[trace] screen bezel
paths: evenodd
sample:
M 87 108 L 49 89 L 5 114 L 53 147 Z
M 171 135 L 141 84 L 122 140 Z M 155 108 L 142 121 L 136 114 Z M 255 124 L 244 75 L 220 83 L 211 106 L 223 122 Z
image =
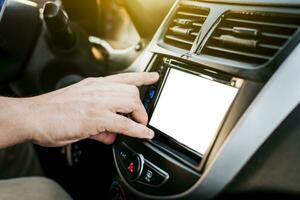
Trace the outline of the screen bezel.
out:
M 152 103 L 147 111 L 148 112 L 149 120 L 150 121 L 164 87 L 169 75 L 169 73 L 172 68 L 178 70 L 194 75 L 198 76 L 205 79 L 212 81 L 212 80 L 217 82 L 228 86 L 237 88 L 238 91 L 235 97 L 238 95 L 239 90 L 241 86 L 232 85 L 231 79 L 235 77 L 225 75 L 223 76 L 215 72 L 203 70 L 199 71 L 195 71 L 191 69 L 187 69 L 186 67 L 181 67 L 180 65 L 172 64 L 164 64 L 161 68 L 161 77 L 159 82 L 157 85 L 156 94 L 152 102 Z M 218 130 L 215 134 L 204 154 L 198 152 L 186 145 L 175 139 L 169 135 L 152 126 L 148 123 L 148 127 L 154 130 L 156 134 L 156 136 L 152 142 L 156 143 L 161 144 L 160 141 L 162 138 L 166 140 L 167 138 L 169 144 L 173 146 L 181 148 L 184 152 L 190 156 L 194 156 L 200 161 L 207 153 L 210 149 L 218 135 L 226 117 L 230 111 L 232 105 L 234 101 L 233 100 L 229 108 L 225 114 L 225 116 L 219 126 Z

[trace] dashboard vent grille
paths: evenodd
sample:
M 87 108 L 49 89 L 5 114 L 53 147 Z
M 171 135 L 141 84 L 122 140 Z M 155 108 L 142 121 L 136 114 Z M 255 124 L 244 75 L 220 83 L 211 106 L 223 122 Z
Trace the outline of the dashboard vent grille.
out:
M 232 11 L 222 16 L 221 21 L 205 45 L 201 53 L 211 56 L 236 61 L 257 66 L 265 63 L 275 56 L 278 51 L 282 49 L 287 42 L 297 30 L 300 26 L 300 17 L 296 15 L 280 14 L 271 13 L 253 12 Z
M 170 45 L 186 50 L 190 50 L 193 44 L 201 29 L 201 28 L 207 17 L 209 12 L 209 9 L 201 7 L 196 7 L 182 2 L 179 6 L 166 33 L 164 37 L 164 42 Z

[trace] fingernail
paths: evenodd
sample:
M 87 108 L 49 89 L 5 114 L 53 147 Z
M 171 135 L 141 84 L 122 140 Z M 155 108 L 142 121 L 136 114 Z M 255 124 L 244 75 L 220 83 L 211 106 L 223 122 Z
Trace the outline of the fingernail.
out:
M 149 129 L 148 138 L 151 139 L 153 138 L 155 134 L 153 130 Z

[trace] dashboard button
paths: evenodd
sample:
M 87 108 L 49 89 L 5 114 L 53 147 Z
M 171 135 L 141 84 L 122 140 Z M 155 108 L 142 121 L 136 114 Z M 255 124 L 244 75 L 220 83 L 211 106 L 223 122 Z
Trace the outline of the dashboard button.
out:
M 144 163 L 144 164 L 142 173 L 138 180 L 138 182 L 151 186 L 159 186 L 164 183 L 167 179 L 168 178 L 168 174 L 157 168 L 158 167 L 151 166 L 151 164 L 147 162 Z
M 152 87 L 149 89 L 149 91 L 148 95 L 151 100 L 154 98 L 156 92 L 156 88 L 154 86 L 150 86 Z
M 121 144 L 118 150 L 118 155 L 120 159 L 121 164 L 123 168 L 127 168 L 127 167 L 130 163 L 131 161 L 132 163 L 133 154 L 134 156 L 133 152 L 132 152 L 123 144 Z
M 126 172 L 128 179 L 132 181 L 137 179 L 141 173 L 142 169 L 142 160 L 138 154 L 135 154 L 132 158 L 131 162 L 127 165 L 127 166 Z
M 125 143 L 122 143 L 117 150 L 118 156 L 122 170 L 125 174 L 125 175 L 130 181 L 134 181 L 137 180 L 141 173 L 142 172 L 144 160 L 142 155 L 136 153 L 129 149 Z

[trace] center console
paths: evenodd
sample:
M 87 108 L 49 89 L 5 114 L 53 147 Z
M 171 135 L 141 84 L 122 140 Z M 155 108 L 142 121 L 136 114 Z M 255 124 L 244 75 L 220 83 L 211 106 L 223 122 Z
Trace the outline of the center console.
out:
M 220 180 L 229 175 L 225 168 L 235 162 L 239 162 L 238 150 L 232 156 L 222 160 L 224 168 L 214 169 L 214 164 L 226 144 L 232 141 L 232 132 L 237 124 L 257 95 L 300 40 L 300 22 L 299 8 L 288 5 L 284 7 L 279 4 L 261 1 L 248 1 L 244 4 L 240 1 L 225 2 L 213 1 L 181 0 L 176 2 L 143 55 L 133 66 L 140 66 L 141 71 L 157 72 L 161 75 L 159 81 L 155 85 L 141 87 L 141 98 L 149 117 L 148 127 L 155 131 L 155 137 L 151 140 L 141 140 L 120 135 L 114 145 L 114 158 L 119 176 L 118 183 L 122 191 L 131 195 L 133 199 L 207 199 L 219 186 Z M 202 186 L 201 193 L 187 197 L 190 192 L 194 191 L 207 181 L 208 171 L 215 170 L 214 177 L 208 185 L 212 185 L 216 188 Z M 254 135 L 257 130 L 252 130 Z M 231 151 L 235 146 L 230 146 Z
M 151 140 L 142 140 L 131 138 L 124 136 L 120 136 L 114 146 L 114 155 L 118 170 L 122 179 L 126 181 L 126 186 L 150 196 L 168 196 L 182 193 L 194 185 L 199 179 L 202 173 L 205 168 L 205 164 L 211 151 L 217 140 L 221 140 L 225 138 L 228 133 L 227 129 L 233 125 L 240 114 L 246 107 L 251 99 L 251 94 L 246 97 L 244 95 L 245 91 L 251 91 L 255 93 L 258 89 L 257 85 L 238 77 L 217 70 L 213 70 L 201 65 L 196 65 L 177 59 L 161 55 L 155 55 L 151 61 L 146 71 L 157 71 L 160 75 L 160 79 L 155 85 L 147 86 L 141 88 L 142 99 L 144 106 L 148 113 L 149 119 L 148 127 L 155 131 L 155 137 Z

